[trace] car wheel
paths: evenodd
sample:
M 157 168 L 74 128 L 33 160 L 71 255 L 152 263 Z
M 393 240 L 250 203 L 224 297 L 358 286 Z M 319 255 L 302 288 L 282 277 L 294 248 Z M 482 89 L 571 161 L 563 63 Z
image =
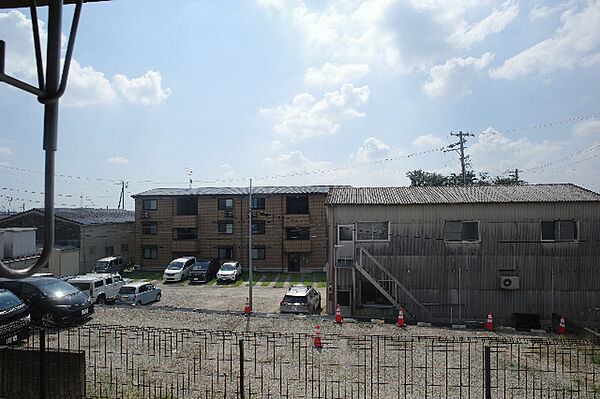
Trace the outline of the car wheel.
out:
M 54 317 L 51 312 L 46 312 L 46 313 L 42 315 L 41 320 L 42 325 L 45 326 L 52 326 L 54 323 Z
M 161 299 L 161 295 L 159 292 L 156 297 L 156 302 L 159 302 Z
M 97 304 L 104 304 L 106 300 L 104 295 L 102 295 L 98 297 L 96 301 Z
M 142 304 L 141 300 L 139 300 L 134 304 L 137 306 L 143 305 Z

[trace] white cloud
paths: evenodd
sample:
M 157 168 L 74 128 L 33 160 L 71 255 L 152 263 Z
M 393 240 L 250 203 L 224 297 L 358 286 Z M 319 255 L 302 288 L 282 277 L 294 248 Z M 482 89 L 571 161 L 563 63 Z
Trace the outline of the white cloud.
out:
M 374 137 L 369 137 L 364 141 L 362 146 L 358 148 L 356 154 L 351 155 L 351 159 L 355 160 L 357 162 L 366 162 L 374 160 L 381 159 L 391 156 L 392 152 L 391 147 L 380 140 Z
M 291 104 L 283 104 L 269 109 L 265 108 L 260 110 L 261 115 L 270 116 L 278 122 L 274 127 L 275 132 L 283 136 L 289 137 L 293 143 L 305 139 L 322 135 L 333 134 L 339 131 L 341 121 L 364 117 L 364 113 L 359 112 L 357 108 L 367 103 L 370 96 L 370 90 L 367 85 L 356 88 L 351 84 L 344 84 L 340 90 L 326 93 L 322 99 L 317 101 L 313 96 L 307 93 L 301 93 L 294 97 Z
M 271 162 L 276 164 L 280 171 L 278 173 L 282 174 L 291 173 L 295 171 L 313 171 L 331 167 L 332 163 L 325 161 L 311 161 L 308 157 L 304 156 L 302 152 L 297 150 L 295 150 L 288 153 L 280 154 L 276 160 L 269 159 Z M 264 161 L 269 162 L 266 157 Z
M 282 0 L 258 0 L 258 3 L 262 6 L 266 8 L 272 7 L 278 9 L 283 9 L 284 5 Z
M 482 20 L 470 26 L 464 21 L 454 34 L 448 39 L 464 48 L 470 48 L 472 45 L 483 42 L 489 34 L 500 32 L 516 18 L 519 12 L 518 5 L 511 1 L 506 1 L 499 10 L 495 8 L 493 12 Z
M 513 79 L 519 76 L 533 73 L 548 74 L 557 70 L 569 70 L 580 64 L 589 63 L 589 56 L 596 57 L 598 47 L 600 43 L 600 30 L 598 26 L 600 19 L 600 0 L 587 1 L 587 6 L 581 10 L 573 7 L 564 12 L 561 17 L 563 24 L 557 31 L 555 37 L 540 42 L 513 57 L 506 60 L 503 65 L 490 71 L 490 76 L 497 79 Z
M 366 75 L 369 71 L 369 66 L 365 64 L 346 64 L 337 66 L 331 63 L 327 62 L 320 68 L 311 67 L 306 71 L 305 80 L 309 83 L 317 85 L 338 85 L 347 82 L 356 80 Z
M 274 151 L 278 151 L 282 149 L 283 148 L 283 144 L 278 140 L 274 140 L 271 144 L 271 149 Z
M 444 145 L 445 141 L 438 137 L 436 137 L 431 134 L 426 134 L 428 135 L 423 135 L 418 137 L 414 140 L 412 142 L 413 145 L 420 148 L 429 148 L 440 147 Z
M 0 155 L 11 155 L 13 154 L 9 147 L 0 147 Z
M 576 0 L 570 0 L 570 1 L 560 4 L 555 7 L 541 6 L 543 7 L 536 6 L 531 10 L 529 14 L 529 18 L 530 22 L 534 22 L 538 20 L 544 19 L 556 13 L 569 8 L 573 6 L 576 2 Z
M 490 53 L 485 53 L 479 58 L 469 57 L 465 59 L 461 58 L 454 58 L 447 60 L 444 65 L 437 65 L 431 68 L 430 73 L 430 80 L 424 83 L 422 87 L 423 91 L 431 98 L 443 95 L 456 95 L 460 96 L 470 93 L 469 85 L 472 80 L 479 75 L 482 70 L 493 60 L 494 55 Z
M 600 138 L 600 120 L 594 119 L 596 120 L 590 120 L 582 122 L 578 124 L 573 127 L 573 135 L 579 137 L 595 137 Z
M 170 89 L 161 88 L 162 79 L 159 72 L 149 71 L 143 76 L 139 78 L 129 79 L 122 75 L 116 75 L 113 79 L 113 83 L 100 71 L 91 66 L 81 66 L 77 59 L 72 59 L 66 91 L 62 101 L 65 106 L 78 107 L 93 105 L 112 105 L 117 103 L 119 99 L 118 92 L 129 102 L 145 105 L 156 105 L 164 101 L 170 93 Z M 6 73 L 12 76 L 26 81 L 37 87 L 37 70 L 34 55 L 34 48 L 31 30 L 31 20 L 19 11 L 11 11 L 7 13 L 0 13 L 0 37 L 7 42 L 6 47 Z M 39 20 L 40 36 L 42 47 L 42 54 L 45 50 L 47 33 L 43 22 Z M 65 50 L 66 40 L 63 40 L 63 55 Z
M 125 164 L 129 163 L 129 159 L 128 161 L 126 158 L 118 156 L 114 156 L 114 157 L 109 158 L 105 161 L 108 163 Z

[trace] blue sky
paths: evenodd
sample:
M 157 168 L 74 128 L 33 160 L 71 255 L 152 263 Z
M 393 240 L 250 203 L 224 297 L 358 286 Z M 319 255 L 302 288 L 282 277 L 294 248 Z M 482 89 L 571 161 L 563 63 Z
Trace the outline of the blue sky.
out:
M 127 209 L 134 209 L 129 195 L 158 187 L 187 187 L 190 176 L 193 186 L 244 186 L 253 177 L 255 185 L 347 184 L 358 186 L 409 185 L 406 172 L 417 168 L 447 174 L 461 169 L 457 153 L 439 150 L 455 141 L 450 132 L 469 131 L 467 150 L 474 170 L 496 176 L 518 167 L 522 178 L 531 183 L 573 183 L 600 192 L 600 76 L 600 1 L 373 0 L 365 1 L 251 0 L 220 2 L 196 1 L 115 0 L 84 5 L 67 92 L 61 100 L 56 198 L 58 206 L 117 207 L 121 181 L 128 182 Z M 0 83 L 0 210 L 39 207 L 43 204 L 42 106 L 29 94 Z M 0 39 L 7 41 L 6 73 L 29 82 L 36 83 L 29 10 L 0 11 Z M 65 7 L 65 35 L 69 27 L 73 6 Z M 44 34 L 45 8 L 38 12 Z

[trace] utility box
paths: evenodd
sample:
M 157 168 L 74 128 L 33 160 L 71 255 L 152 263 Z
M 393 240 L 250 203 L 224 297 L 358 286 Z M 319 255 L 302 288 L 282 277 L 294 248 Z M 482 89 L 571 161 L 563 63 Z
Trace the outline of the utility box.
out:
M 0 229 L 0 233 L 2 233 L 3 241 L 3 250 L 4 252 L 2 258 L 17 258 L 36 254 L 36 228 L 30 227 L 26 227 L 24 228 L 6 228 Z

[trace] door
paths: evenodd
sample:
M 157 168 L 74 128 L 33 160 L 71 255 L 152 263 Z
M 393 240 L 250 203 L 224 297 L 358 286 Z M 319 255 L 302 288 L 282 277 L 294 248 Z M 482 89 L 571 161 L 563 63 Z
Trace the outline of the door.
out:
M 298 253 L 288 253 L 288 271 L 291 272 L 296 272 L 300 271 L 300 254 Z
M 354 224 L 349 224 L 347 225 L 338 225 L 336 260 L 336 266 L 345 266 L 350 267 L 353 265 L 354 255 Z

